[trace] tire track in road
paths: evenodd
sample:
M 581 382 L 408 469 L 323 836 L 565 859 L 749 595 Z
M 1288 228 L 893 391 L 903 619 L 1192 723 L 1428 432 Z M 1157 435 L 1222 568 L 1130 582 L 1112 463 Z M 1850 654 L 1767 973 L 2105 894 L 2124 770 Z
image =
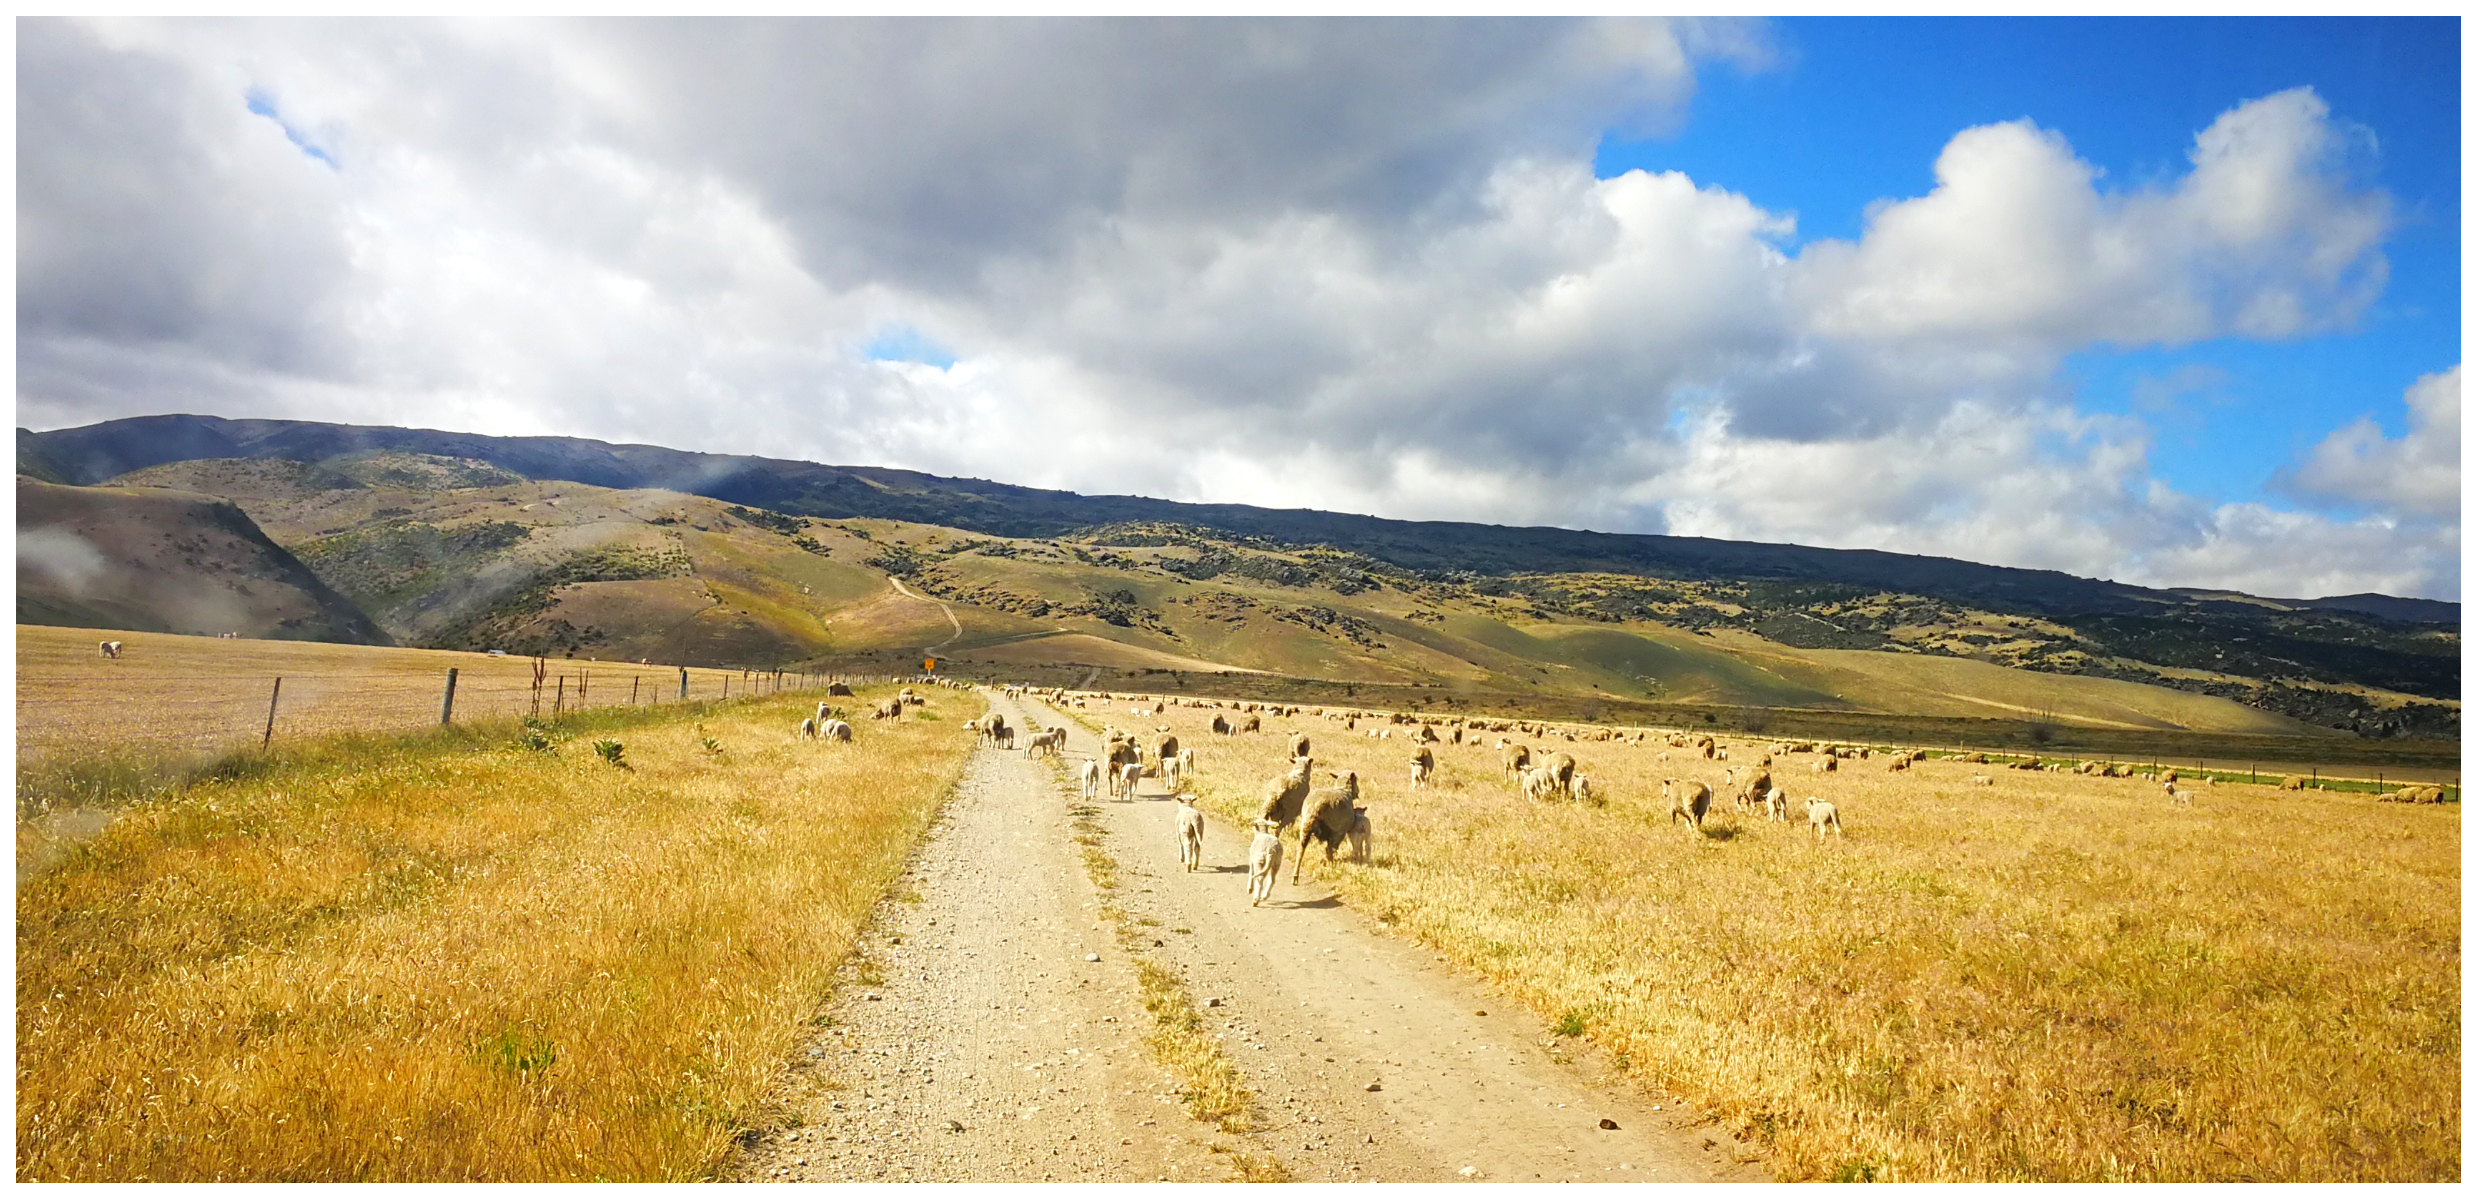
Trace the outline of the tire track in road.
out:
M 1209 821 L 1203 871 L 1180 869 L 1170 799 L 1149 779 L 1133 798 L 1098 803 L 1121 879 L 1117 901 L 1155 936 L 1155 957 L 1178 971 L 1204 1008 L 1203 1017 L 1258 1098 L 1259 1131 L 1248 1137 L 1302 1181 L 1754 1181 L 1766 1178 L 1761 1168 L 1735 1160 L 1732 1138 L 1701 1128 L 1697 1116 L 1673 1100 L 1649 1100 L 1578 1053 L 1520 1007 L 1441 966 L 1434 955 L 1363 920 L 1313 879 L 1321 854 L 1301 886 L 1282 881 L 1265 907 L 1248 906 L 1244 865 L 1249 833 Z M 1100 738 L 1044 706 L 1036 714 L 1070 728 L 1069 753 L 1096 756 Z M 1210 744 L 1196 746 L 1209 770 Z

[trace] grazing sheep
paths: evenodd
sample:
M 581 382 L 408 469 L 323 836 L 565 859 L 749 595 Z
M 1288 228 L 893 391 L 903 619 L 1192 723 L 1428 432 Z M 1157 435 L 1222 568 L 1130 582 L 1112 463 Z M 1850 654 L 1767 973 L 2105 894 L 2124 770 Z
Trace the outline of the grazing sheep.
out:
M 1970 776 L 1969 785 L 1992 786 L 1994 781 L 1991 776 L 1980 774 Z
M 1782 822 L 1787 822 L 1787 794 L 1776 786 L 1767 789 L 1764 799 L 1764 803 L 1767 819 Z
M 1833 835 L 1844 835 L 1836 805 L 1822 799 L 1809 798 L 1806 808 L 1809 825 L 1815 832 L 1819 840 L 1824 836 L 1827 827 Z
M 1240 724 L 1239 728 L 1241 733 L 1250 733 L 1259 732 L 1261 725 L 1259 716 L 1250 713 Z
M 1813 764 L 1812 772 L 1816 774 L 1822 774 L 1835 771 L 1837 767 L 1837 758 L 1827 756 L 1821 758 Z
M 840 682 L 829 683 L 827 691 L 829 697 L 852 697 L 854 693 L 848 684 Z
M 831 717 L 834 709 L 827 703 L 820 700 L 815 713 L 815 719 L 821 724 Z M 971 724 L 967 723 L 967 729 L 974 728 Z
M 1212 719 L 1210 727 L 1211 732 L 1218 735 L 1228 735 L 1232 733 L 1233 729 L 1230 723 L 1223 715 L 1216 713 Z
M 1434 770 L 1435 763 L 1432 751 L 1423 745 L 1411 759 L 1411 779 L 1413 787 L 1424 787 Z
M 1260 819 L 1272 822 L 1277 827 L 1286 828 L 1297 819 L 1311 787 L 1313 759 L 1302 757 L 1294 759 L 1292 767 L 1287 773 L 1268 784 L 1260 814 Z
M 1176 795 L 1176 829 L 1180 845 L 1180 858 L 1182 866 L 1186 871 L 1192 872 L 1200 868 L 1204 827 L 1203 814 L 1193 806 L 1195 796 L 1181 793 Z
M 1605 801 L 1596 797 L 1587 776 L 1577 774 L 1572 779 L 1571 790 L 1573 799 L 1578 803 L 1601 807 Z
M 1509 779 L 1519 779 L 1531 764 L 1531 755 L 1528 746 L 1517 743 L 1506 749 L 1504 757 L 1505 770 Z
M 1255 834 L 1251 842 L 1248 861 L 1249 892 L 1252 908 L 1268 898 L 1277 879 L 1284 845 L 1278 834 L 1279 826 L 1269 820 L 1254 821 Z
M 2305 787 L 2305 779 L 2301 776 L 2290 775 L 2283 778 L 2278 786 L 2281 791 L 2302 791 Z
M 841 719 L 830 719 L 819 726 L 819 735 L 822 740 L 840 743 L 850 743 L 853 738 L 853 726 Z
M 2173 804 L 2191 805 L 2194 794 L 2190 791 L 2176 788 L 2171 785 L 2166 788 L 2168 794 Z
M 1193 778 L 1196 772 L 1197 761 L 1195 748 L 1190 747 L 1181 749 L 1177 756 L 1180 772 L 1183 777 Z
M 1690 824 L 1694 833 L 1701 834 L 1703 820 L 1710 807 L 1711 792 L 1708 786 L 1697 781 L 1668 778 L 1662 781 L 1662 794 L 1669 802 L 1673 826 L 1681 817 Z
M 1372 839 L 1372 829 L 1367 809 L 1359 808 L 1349 831 L 1348 838 L 1354 860 L 1361 863 L 1369 862 Z
M 1103 784 L 1103 773 L 1101 763 L 1097 759 L 1086 761 L 1080 773 L 1083 798 L 1087 801 L 1092 801 L 1098 794 Z
M 1120 766 L 1116 777 L 1118 786 L 1113 794 L 1131 798 L 1135 797 L 1143 769 L 1139 764 L 1131 762 Z
M 1357 819 L 1358 786 L 1355 772 L 1331 772 L 1337 786 L 1313 790 L 1307 797 L 1300 823 L 1299 859 L 1294 864 L 1293 885 L 1305 865 L 1309 841 L 1314 840 L 1323 843 L 1326 861 L 1330 862 L 1337 848 L 1346 841 L 1350 829 Z
M 1542 766 L 1525 771 L 1519 783 L 1526 798 L 1536 801 L 1545 800 L 1557 792 L 1556 775 L 1549 768 Z
M 1310 741 L 1307 735 L 1303 733 L 1298 733 L 1293 736 L 1290 746 L 1290 756 L 1294 759 L 1307 757 L 1310 753 Z
M 815 739 L 818 734 L 818 722 L 815 717 L 804 718 L 798 727 L 797 736 L 801 739 Z
M 101 658 L 110 659 L 117 659 L 121 656 L 122 642 L 115 640 L 99 642 L 99 653 Z
M 1576 759 L 1561 750 L 1547 754 L 1540 764 L 1552 774 L 1556 791 L 1571 797 L 1571 781 L 1578 767 Z

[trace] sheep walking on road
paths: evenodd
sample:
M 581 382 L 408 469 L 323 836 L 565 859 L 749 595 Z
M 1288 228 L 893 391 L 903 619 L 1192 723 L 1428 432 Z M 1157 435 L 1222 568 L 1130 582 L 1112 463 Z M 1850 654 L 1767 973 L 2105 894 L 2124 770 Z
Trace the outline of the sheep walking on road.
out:
M 1248 865 L 1249 891 L 1252 906 L 1257 906 L 1269 896 L 1277 878 L 1283 852 L 1283 843 L 1279 835 L 1279 826 L 1267 819 L 1254 822 L 1255 833 L 1250 846 Z
M 1114 794 L 1131 799 L 1135 797 L 1143 769 L 1139 764 L 1130 762 L 1121 766 L 1117 775 L 1118 789 Z
M 1290 770 L 1267 785 L 1264 801 L 1259 818 L 1273 822 L 1277 827 L 1285 828 L 1297 820 L 1311 788 L 1313 760 L 1306 757 L 1296 758 Z
M 1836 805 L 1824 800 L 1811 798 L 1807 803 L 1807 816 L 1809 824 L 1820 841 L 1827 828 L 1833 835 L 1844 835 Z
M 1173 754 L 1162 757 L 1159 772 L 1166 788 L 1175 793 L 1181 785 L 1182 771 L 1179 757 Z
M 1103 779 L 1103 772 L 1101 764 L 1098 760 L 1087 760 L 1079 773 L 1083 798 L 1088 802 L 1096 798 L 1101 790 Z
M 1181 793 L 1176 796 L 1176 828 L 1179 841 L 1182 868 L 1190 872 L 1197 870 L 1201 865 L 1204 819 L 1202 814 L 1194 805 L 1195 795 Z

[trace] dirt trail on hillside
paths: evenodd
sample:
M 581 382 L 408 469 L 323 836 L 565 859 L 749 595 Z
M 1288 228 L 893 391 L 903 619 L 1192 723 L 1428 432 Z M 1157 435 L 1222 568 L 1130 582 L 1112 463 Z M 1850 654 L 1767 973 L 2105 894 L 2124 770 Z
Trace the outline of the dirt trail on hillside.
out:
M 1236 1136 L 1184 1117 L 1174 1079 L 1146 1056 L 1134 965 L 1119 948 L 1074 850 L 1071 807 L 1044 761 L 984 748 L 870 931 L 827 1027 L 800 1056 L 793 1125 L 743 1152 L 735 1176 L 754 1181 L 1219 1181 L 1239 1178 L 1238 1156 L 1306 1181 L 1725 1181 L 1765 1177 L 1682 1106 L 1595 1082 L 1592 1063 L 1567 1061 L 1541 1022 L 1355 915 L 1314 882 L 1281 885 L 1263 908 L 1247 906 L 1243 837 L 1217 824 L 1208 828 L 1204 871 L 1179 870 L 1169 801 L 1153 779 L 1133 800 L 1100 801 L 1107 849 L 1120 863 L 1118 900 L 1158 940 L 1152 954 L 1184 975 L 1206 1022 L 1257 1097 L 1253 1132 Z M 1067 723 L 1043 707 L 992 699 L 1011 722 Z M 1069 762 L 1098 750 L 1095 737 L 1070 722 Z

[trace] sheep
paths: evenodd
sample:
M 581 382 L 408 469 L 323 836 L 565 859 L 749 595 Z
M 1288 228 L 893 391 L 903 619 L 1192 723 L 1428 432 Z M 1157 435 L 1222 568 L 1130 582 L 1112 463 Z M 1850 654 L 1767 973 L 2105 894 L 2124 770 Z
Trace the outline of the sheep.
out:
M 1240 724 L 1239 731 L 1243 733 L 1254 733 L 1260 730 L 1261 725 L 1259 716 L 1250 713 Z
M 1432 751 L 1423 745 L 1410 760 L 1411 766 L 1411 780 L 1413 788 L 1424 787 L 1434 770 L 1435 763 Z
M 99 641 L 99 653 L 101 658 L 108 659 L 117 659 L 121 656 L 122 642 L 115 640 Z
M 1578 773 L 1573 778 L 1571 786 L 1572 796 L 1576 802 L 1593 806 L 1602 806 L 1605 801 L 1595 797 L 1590 781 L 1587 777 Z
M 1830 756 L 1824 756 L 1812 765 L 1812 773 L 1819 774 L 1834 772 L 1837 767 L 1837 759 Z
M 1369 816 L 1366 808 L 1360 808 L 1348 832 L 1348 839 L 1354 860 L 1364 864 L 1370 860 L 1372 830 Z
M 1182 867 L 1190 873 L 1200 868 L 1204 828 L 1204 816 L 1194 805 L 1195 795 L 1180 793 L 1175 796 L 1176 807 L 1175 818 Z
M 1211 720 L 1210 731 L 1217 735 L 1230 735 L 1233 731 L 1233 727 L 1223 715 L 1216 713 Z
M 1506 773 L 1509 779 L 1519 779 L 1530 766 L 1531 756 L 1529 748 L 1525 745 L 1517 743 L 1505 749 L 1504 764 Z
M 1249 891 L 1252 908 L 1268 898 L 1277 879 L 1283 853 L 1283 843 L 1278 834 L 1279 826 L 1269 820 L 1254 821 L 1255 834 L 1250 845 L 1248 864 Z
M 1979 786 L 1992 786 L 1994 781 L 1992 777 L 1984 774 L 1973 774 L 1969 780 L 1969 784 Z
M 852 697 L 854 693 L 848 684 L 840 682 L 829 683 L 827 691 L 828 697 Z
M 1138 786 L 1143 770 L 1140 764 L 1130 762 L 1120 766 L 1117 776 L 1118 788 L 1113 794 L 1132 798 L 1136 795 Z
M 1096 798 L 1102 786 L 1103 772 L 1099 760 L 1086 760 L 1080 774 L 1080 779 L 1083 797 L 1088 802 Z
M 1196 752 L 1194 748 L 1190 747 L 1181 749 L 1177 756 L 1180 774 L 1184 777 L 1193 778 L 1196 772 L 1197 764 Z
M 1782 822 L 1787 822 L 1787 794 L 1776 786 L 1767 789 L 1764 799 L 1764 803 L 1767 819 Z
M 833 715 L 833 708 L 826 702 L 820 701 L 817 706 L 814 719 L 821 725 Z M 971 724 L 967 723 L 967 729 L 974 728 Z
M 1326 861 L 1330 862 L 1336 849 L 1344 842 L 1357 818 L 1358 787 L 1355 772 L 1331 772 L 1337 783 L 1336 787 L 1315 789 L 1307 796 L 1300 823 L 1300 843 L 1292 881 L 1295 885 L 1306 862 L 1308 844 L 1312 840 L 1323 842 Z
M 803 719 L 797 730 L 798 739 L 815 739 L 818 734 L 818 722 L 816 718 L 812 717 Z
M 1561 751 L 1549 753 L 1540 764 L 1552 774 L 1555 790 L 1570 797 L 1571 791 L 1571 781 L 1577 769 L 1577 762 L 1571 755 Z
M 994 731 L 995 744 L 999 749 L 1013 750 L 1016 736 L 1016 730 L 1010 726 L 1000 725 Z
M 2193 797 L 2193 792 L 2177 788 L 2171 785 L 2166 788 L 2172 804 L 2191 805 Z
M 2306 780 L 2301 776 L 2288 775 L 2284 777 L 2278 785 L 2279 789 L 2285 791 L 2300 791 L 2304 789 Z
M 1290 746 L 1290 756 L 1294 759 L 1308 757 L 1310 753 L 1310 739 L 1305 733 L 1298 733 L 1293 736 Z
M 1819 840 L 1824 836 L 1827 827 L 1833 835 L 1843 835 L 1840 817 L 1834 804 L 1818 798 L 1810 798 L 1807 802 L 1806 809 L 1808 821 Z
M 1027 747 L 1027 756 L 1033 755 L 1045 749 L 1056 755 L 1062 753 L 1067 737 L 1067 730 L 1062 726 L 1036 735 Z
M 1285 828 L 1296 820 L 1311 789 L 1313 759 L 1302 757 L 1295 759 L 1290 770 L 1267 786 L 1264 802 L 1259 817 Z
M 1175 757 L 1179 750 L 1179 741 L 1175 735 L 1164 733 L 1155 739 L 1153 755 L 1157 765 Z
M 1680 818 L 1687 820 L 1695 834 L 1701 834 L 1703 820 L 1710 806 L 1711 792 L 1708 786 L 1697 781 L 1668 778 L 1662 781 L 1662 795 L 1669 801 L 1673 827 Z
M 1160 774 L 1167 789 L 1176 792 L 1180 784 L 1182 774 L 1178 757 L 1174 754 L 1162 758 L 1160 765 Z
M 1534 801 L 1545 800 L 1557 792 L 1556 776 L 1552 770 L 1544 766 L 1525 771 L 1521 779 L 1521 788 L 1525 797 Z

